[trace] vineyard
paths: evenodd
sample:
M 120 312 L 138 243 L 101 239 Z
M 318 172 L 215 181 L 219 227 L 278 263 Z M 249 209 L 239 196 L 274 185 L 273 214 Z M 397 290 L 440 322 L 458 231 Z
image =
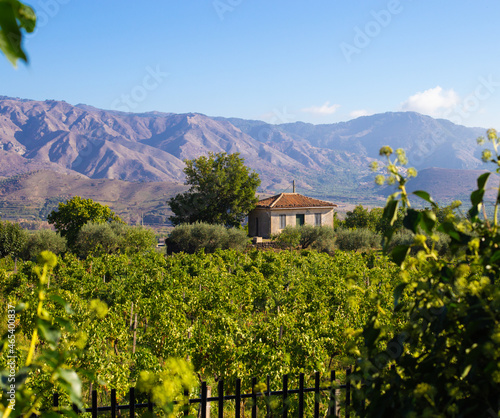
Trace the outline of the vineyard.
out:
M 382 213 L 356 208 L 353 219 L 383 226 L 383 251 L 341 251 L 338 246 L 344 236 L 348 243 L 364 237 L 356 226 L 323 234 L 317 229 L 283 230 L 283 249 L 261 250 L 229 246 L 229 237 L 198 232 L 225 228 L 198 224 L 182 228 L 178 243 L 202 236 L 207 243 L 195 250 L 164 255 L 151 248 L 147 231 L 131 230 L 119 222 L 96 224 L 81 222 L 81 232 L 76 231 L 70 248 L 79 249 L 79 240 L 90 245 L 85 253 L 41 251 L 36 263 L 7 256 L 0 260 L 0 296 L 8 314 L 0 326 L 2 334 L 1 375 L 3 418 L 43 412 L 42 416 L 76 416 L 73 407 L 93 413 L 126 407 L 134 417 L 136 405 L 163 416 L 206 416 L 209 401 L 219 417 L 240 416 L 332 416 L 405 417 L 438 417 L 500 416 L 500 291 L 497 280 L 500 273 L 499 193 L 490 219 L 483 204 L 490 172 L 477 178 L 477 189 L 471 195 L 471 207 L 466 214 L 458 212 L 460 201 L 441 209 L 425 191 L 406 192 L 406 176 L 397 166 L 408 162 L 404 151 L 383 147 L 379 153 L 387 158 L 386 175 L 376 175 L 377 183 L 398 184 Z M 5 250 L 23 255 L 20 228 L 2 223 Z M 500 167 L 500 139 L 493 129 L 487 133 L 495 151 L 485 150 L 482 158 Z M 101 243 L 79 237 L 85 231 L 97 236 L 112 236 L 118 244 L 105 249 Z M 415 210 L 410 203 L 417 197 L 430 207 Z M 72 229 L 75 222 L 73 209 L 62 223 Z M 329 245 L 305 246 L 309 236 Z M 236 241 L 238 233 L 222 231 Z M 214 236 L 225 249 L 214 248 Z M 99 212 L 108 210 L 86 201 Z M 406 174 L 413 177 L 417 172 L 410 168 Z M 172 247 L 174 232 L 166 243 Z M 68 405 L 63 412 L 58 405 Z
M 135 386 L 144 371 L 158 373 L 165 369 L 171 358 L 187 359 L 197 378 L 191 384 L 197 388 L 201 380 L 214 387 L 223 378 L 226 393 L 234 393 L 236 380 L 241 378 L 241 388 L 251 387 L 251 378 L 259 375 L 263 384 L 268 374 L 273 386 L 280 387 L 283 374 L 290 374 L 290 386 L 297 386 L 298 375 L 305 372 L 306 384 L 313 384 L 315 370 L 328 377 L 330 370 L 339 370 L 354 363 L 347 350 L 355 330 L 363 326 L 374 311 L 379 312 L 387 325 L 397 328 L 399 321 L 392 313 L 394 288 L 399 284 L 399 268 L 382 256 L 343 252 L 331 256 L 313 251 L 257 251 L 241 252 L 227 250 L 206 254 L 164 256 L 154 251 L 133 256 L 109 255 L 79 259 L 69 253 L 58 261 L 50 278 L 50 293 L 70 302 L 72 313 L 68 314 L 55 301 L 47 301 L 45 307 L 52 315 L 70 318 L 77 332 L 62 334 L 61 345 L 76 354 L 68 361 L 77 371 L 82 370 L 84 399 L 89 403 L 91 389 L 103 394 L 100 403 L 109 404 L 110 389 L 116 389 L 118 401 L 126 401 L 130 387 Z M 19 263 L 15 274 L 7 261 L 0 273 L 3 304 L 26 302 L 28 307 L 19 315 L 18 355 L 25 358 L 36 318 L 38 277 L 31 262 Z M 46 385 L 51 376 L 41 368 L 30 377 L 34 387 L 46 388 L 42 407 L 48 408 L 54 392 L 62 392 L 58 385 Z

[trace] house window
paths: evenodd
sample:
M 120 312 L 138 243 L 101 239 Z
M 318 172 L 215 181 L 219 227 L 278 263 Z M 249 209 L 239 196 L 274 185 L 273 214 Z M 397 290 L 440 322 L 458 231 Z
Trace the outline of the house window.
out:
M 316 213 L 315 216 L 315 226 L 321 226 L 322 224 L 322 220 L 321 213 Z
M 286 226 L 286 215 L 279 215 L 279 227 L 280 229 L 284 229 Z
M 300 226 L 304 225 L 305 221 L 305 215 L 303 214 L 297 214 L 296 217 L 296 226 Z

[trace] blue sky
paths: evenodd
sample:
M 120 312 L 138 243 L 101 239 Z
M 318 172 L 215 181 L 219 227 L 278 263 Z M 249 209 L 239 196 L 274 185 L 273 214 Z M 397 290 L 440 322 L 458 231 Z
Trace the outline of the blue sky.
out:
M 198 112 L 213 116 L 237 117 L 281 123 L 299 120 L 312 123 L 330 123 L 348 120 L 358 116 L 389 111 L 411 110 L 437 117 L 443 117 L 467 126 L 500 127 L 500 56 L 496 29 L 500 8 L 499 0 L 388 0 L 379 1 L 317 0 L 149 0 L 141 2 L 128 0 L 26 0 L 39 15 L 39 27 L 24 42 L 31 62 L 13 69 L 4 57 L 0 57 L 0 95 L 42 100 L 49 99 L 64 100 L 72 104 L 84 103 L 100 108 L 139 112 L 154 110 L 173 113 Z

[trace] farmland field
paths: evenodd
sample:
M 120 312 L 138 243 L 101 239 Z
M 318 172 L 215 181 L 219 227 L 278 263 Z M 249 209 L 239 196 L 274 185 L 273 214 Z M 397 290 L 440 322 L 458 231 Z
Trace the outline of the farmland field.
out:
M 131 256 L 107 255 L 81 260 L 70 254 L 60 258 L 50 278 L 50 292 L 70 302 L 73 313 L 67 316 L 73 320 L 76 333 L 63 335 L 62 341 L 79 345 L 83 353 L 70 361 L 77 370 L 93 371 L 92 377 L 84 380 L 84 393 L 88 394 L 89 384 L 101 390 L 117 389 L 120 399 L 126 395 L 130 386 L 134 386 L 141 370 L 160 371 L 169 357 L 188 359 L 199 379 L 213 383 L 222 378 L 230 392 L 237 377 L 243 378 L 242 387 L 249 387 L 250 379 L 255 376 L 262 380 L 268 375 L 278 385 L 283 374 L 304 372 L 310 377 L 314 371 L 325 372 L 353 364 L 354 359 L 348 354 L 348 347 L 355 329 L 362 328 L 372 311 L 385 312 L 379 317 L 395 328 L 399 322 L 391 313 L 393 304 L 392 293 L 399 280 L 399 268 L 384 257 L 366 254 L 337 252 L 332 256 L 311 251 L 283 251 L 279 253 L 253 250 L 245 253 L 227 250 L 209 254 L 179 254 L 169 257 L 153 252 Z M 36 314 L 36 275 L 31 262 L 19 263 L 15 274 L 7 258 L 0 273 L 1 293 L 5 303 L 28 302 L 28 307 L 19 317 L 19 357 L 25 357 Z M 55 302 L 47 302 L 46 309 L 54 314 L 64 314 Z M 32 379 L 41 385 L 50 377 L 40 370 Z M 387 295 L 382 306 L 377 301 L 380 294 Z M 135 347 L 133 327 L 137 317 Z

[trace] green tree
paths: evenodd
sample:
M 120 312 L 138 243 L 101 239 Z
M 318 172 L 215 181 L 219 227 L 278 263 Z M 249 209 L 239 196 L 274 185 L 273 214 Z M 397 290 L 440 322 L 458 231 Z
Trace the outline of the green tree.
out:
M 361 205 L 357 205 L 353 210 L 346 213 L 346 217 L 344 221 L 344 227 L 349 228 L 367 228 L 371 229 L 370 226 L 371 221 L 369 212 L 367 208 L 365 208 Z
M 28 239 L 28 235 L 26 231 L 21 228 L 18 224 L 5 221 L 0 223 L 0 257 L 5 257 L 9 255 L 13 257 L 20 257 L 26 245 Z
M 83 199 L 79 196 L 75 196 L 65 203 L 59 203 L 58 210 L 50 213 L 47 218 L 49 223 L 54 225 L 56 229 L 61 235 L 67 239 L 70 249 L 74 244 L 80 230 L 87 222 L 102 223 L 114 221 L 124 223 L 108 206 L 95 202 L 91 199 Z
M 245 166 L 243 158 L 239 157 L 238 153 L 230 154 L 224 153 L 209 153 L 208 157 L 204 156 L 191 160 L 185 160 L 186 166 L 184 170 L 186 177 L 186 184 L 192 186 L 189 190 L 174 197 L 168 202 L 174 215 L 169 218 L 175 226 L 184 223 L 203 222 L 213 224 L 220 224 L 233 227 L 239 226 L 246 216 L 255 206 L 258 200 L 255 195 L 257 188 L 261 183 L 257 173 Z
M 376 207 L 369 210 L 361 205 L 357 205 L 353 210 L 346 213 L 346 218 L 341 226 L 347 228 L 356 229 L 365 228 L 375 232 L 385 233 L 386 230 L 390 227 L 396 230 L 401 229 L 404 214 L 402 210 L 398 210 L 396 221 L 391 225 L 389 225 L 389 221 L 383 216 L 384 209 Z
M 15 67 L 19 58 L 27 62 L 27 57 L 22 47 L 22 37 L 23 29 L 30 34 L 35 29 L 36 21 L 36 17 L 33 9 L 17 0 L 0 0 L 0 49 Z

